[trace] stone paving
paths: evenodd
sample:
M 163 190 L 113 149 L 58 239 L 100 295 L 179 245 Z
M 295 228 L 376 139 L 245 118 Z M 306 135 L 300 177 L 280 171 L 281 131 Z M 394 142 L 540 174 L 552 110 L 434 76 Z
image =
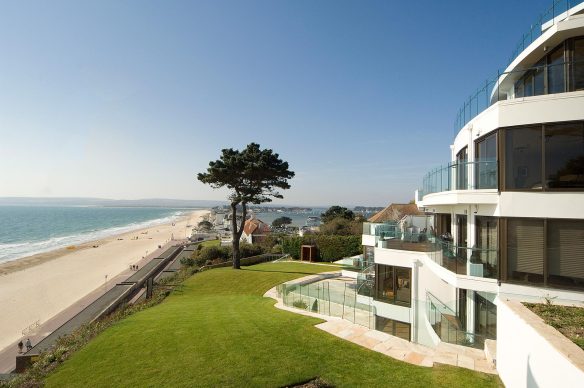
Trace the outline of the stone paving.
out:
M 446 364 L 491 374 L 497 374 L 496 369 L 487 361 L 484 351 L 477 349 L 446 343 L 441 343 L 435 348 L 431 348 L 410 342 L 394 336 L 359 325 L 337 317 L 333 317 L 285 306 L 274 287 L 263 296 L 272 298 L 277 301 L 275 306 L 280 309 L 325 320 L 326 322 L 316 325 L 316 327 L 336 336 L 364 347 L 402 361 L 420 366 L 431 367 L 435 364 Z M 295 281 L 305 282 L 319 277 L 312 275 Z

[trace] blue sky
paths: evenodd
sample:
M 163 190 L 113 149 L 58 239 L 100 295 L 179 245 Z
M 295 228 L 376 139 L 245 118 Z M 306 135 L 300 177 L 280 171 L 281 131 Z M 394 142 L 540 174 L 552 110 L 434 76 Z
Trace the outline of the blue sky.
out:
M 488 77 L 504 66 L 520 37 L 552 0 L 480 1 L 110 1 L 17 1 L 0 4 L 0 196 L 80 196 L 133 199 L 144 198 L 225 199 L 225 192 L 213 190 L 196 181 L 195 176 L 226 147 L 242 148 L 252 140 L 279 153 L 297 174 L 281 203 L 313 205 L 379 205 L 410 200 L 426 171 L 449 160 L 455 114 L 464 100 Z

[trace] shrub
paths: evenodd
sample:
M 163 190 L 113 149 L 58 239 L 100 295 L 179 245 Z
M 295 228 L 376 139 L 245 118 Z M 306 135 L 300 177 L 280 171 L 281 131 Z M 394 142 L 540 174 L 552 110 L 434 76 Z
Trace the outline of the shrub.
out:
M 361 253 L 362 248 L 361 243 L 361 236 L 349 235 L 351 236 L 325 235 L 315 235 L 300 237 L 297 236 L 284 239 L 282 246 L 283 253 L 289 254 L 295 259 L 300 259 L 300 253 L 301 245 L 313 244 L 317 245 L 319 253 L 320 260 L 325 261 L 333 261 L 345 257 L 353 256 Z
M 256 256 L 264 253 L 264 249 L 259 245 L 254 245 L 246 243 L 242 243 L 240 246 L 240 251 L 242 259 L 243 258 L 254 256 Z M 230 251 L 231 253 L 231 249 L 229 249 Z
M 293 307 L 306 310 L 308 306 L 307 305 L 303 300 L 297 300 L 293 302 Z
M 181 258 L 180 263 L 182 264 L 180 265 L 191 267 L 195 265 L 195 259 L 191 257 L 187 257 L 189 258 Z
M 193 264 L 199 267 L 206 265 L 216 264 L 229 261 L 232 259 L 232 247 L 214 246 L 206 246 L 193 252 L 192 256 Z M 263 246 L 249 244 L 244 242 L 240 244 L 240 252 L 242 258 L 259 255 L 265 252 Z

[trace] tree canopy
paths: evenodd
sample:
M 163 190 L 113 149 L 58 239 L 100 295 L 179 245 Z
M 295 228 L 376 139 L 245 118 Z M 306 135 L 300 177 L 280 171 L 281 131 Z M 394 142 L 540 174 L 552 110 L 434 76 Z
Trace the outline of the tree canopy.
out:
M 321 215 L 321 220 L 324 224 L 336 218 L 343 218 L 349 220 L 353 220 L 355 217 L 353 211 L 347 209 L 347 208 L 336 205 L 332 206 L 323 213 Z
M 275 227 L 281 227 L 285 225 L 288 225 L 292 223 L 292 219 L 291 218 L 286 216 L 282 216 L 282 217 L 277 218 L 272 222 L 272 226 Z
M 258 204 L 272 201 L 272 198 L 283 198 L 278 189 L 286 190 L 290 188 L 288 180 L 294 177 L 295 173 L 289 170 L 288 163 L 280 159 L 278 154 L 269 149 L 261 149 L 259 144 L 250 142 L 244 150 L 223 149 L 218 160 L 210 162 L 206 172 L 197 174 L 198 180 L 215 188 L 226 188 L 230 190 L 228 197 L 232 212 L 233 268 L 239 268 L 240 255 L 239 244 L 245 223 L 247 212 L 247 204 Z M 237 205 L 241 206 L 242 217 L 239 227 L 237 223 Z
M 213 226 L 214 225 L 210 222 L 206 220 L 202 220 L 204 221 L 199 222 L 197 226 L 198 226 L 199 229 L 206 230 L 211 230 Z

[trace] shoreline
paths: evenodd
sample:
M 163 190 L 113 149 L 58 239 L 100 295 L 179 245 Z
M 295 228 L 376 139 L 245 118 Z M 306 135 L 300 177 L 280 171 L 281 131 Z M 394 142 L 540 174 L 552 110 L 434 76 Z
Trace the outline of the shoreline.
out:
M 97 238 L 91 237 L 87 240 L 76 243 L 66 244 L 60 247 L 50 248 L 48 250 L 39 252 L 16 258 L 0 261 L 0 276 L 4 275 L 26 268 L 46 262 L 71 252 L 92 248 L 96 245 L 100 245 L 111 241 L 129 233 L 139 232 L 154 227 L 174 222 L 177 222 L 192 213 L 203 209 L 195 209 L 197 210 L 186 211 L 181 215 L 168 216 L 162 218 L 144 221 L 140 224 L 155 222 L 148 225 L 136 225 L 136 229 L 129 226 L 119 226 L 119 228 L 124 230 L 114 232 Z M 111 228 L 95 231 L 98 233 L 105 232 Z M 83 240 L 82 234 L 78 236 Z
M 184 240 L 186 235 L 190 235 L 190 229 L 185 225 L 196 225 L 209 210 L 196 210 L 180 216 L 176 219 L 169 222 L 136 229 L 119 234 L 77 245 L 72 249 L 63 248 L 18 259 L 0 264 L 0 308 L 7 319 L 0 320 L 0 350 L 21 338 L 24 329 L 37 322 L 44 323 L 88 294 L 108 284 L 118 275 L 147 256 L 161 245 L 168 243 L 173 236 L 175 240 Z

